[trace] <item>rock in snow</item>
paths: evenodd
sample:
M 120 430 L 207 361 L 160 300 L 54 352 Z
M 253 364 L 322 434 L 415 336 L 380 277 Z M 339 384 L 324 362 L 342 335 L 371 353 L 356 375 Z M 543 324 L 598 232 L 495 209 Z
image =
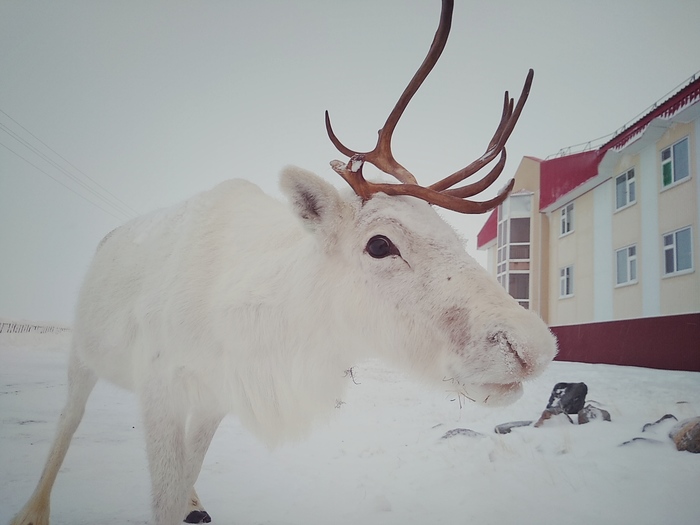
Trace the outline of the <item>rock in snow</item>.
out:
M 559 408 L 548 408 L 543 411 L 539 419 L 533 426 L 537 428 L 544 426 L 547 421 L 547 425 L 550 426 L 556 424 L 573 424 L 573 421 L 566 412 Z
M 532 425 L 533 421 L 531 419 L 527 421 L 516 421 L 500 424 L 494 428 L 494 432 L 498 434 L 506 434 L 510 433 L 513 428 L 528 426 Z
M 700 453 L 700 416 L 693 418 L 682 420 L 671 429 L 669 436 L 674 442 L 678 451 L 686 451 L 694 453 Z
M 582 409 L 578 412 L 578 424 L 584 424 L 589 422 L 595 420 L 611 421 L 610 413 L 606 410 L 595 407 L 589 404 Z
M 641 437 L 636 437 L 632 439 L 624 442 L 618 446 L 627 446 L 633 444 L 649 444 L 656 445 L 663 444 L 663 442 L 658 440 Z
M 460 435 L 471 437 L 482 437 L 485 435 L 470 429 L 462 428 L 456 428 L 451 430 L 450 430 L 443 435 L 441 439 L 447 439 L 455 436 Z
M 559 408 L 568 414 L 576 414 L 583 409 L 585 403 L 585 399 L 589 389 L 585 383 L 566 383 L 562 382 L 556 384 L 553 389 L 546 408 L 551 409 Z
M 671 419 L 677 421 L 677 418 L 672 414 L 666 414 L 656 421 L 652 423 L 648 423 L 643 426 L 642 431 L 643 432 L 645 432 L 649 430 L 652 430 L 659 425 L 664 422 Z

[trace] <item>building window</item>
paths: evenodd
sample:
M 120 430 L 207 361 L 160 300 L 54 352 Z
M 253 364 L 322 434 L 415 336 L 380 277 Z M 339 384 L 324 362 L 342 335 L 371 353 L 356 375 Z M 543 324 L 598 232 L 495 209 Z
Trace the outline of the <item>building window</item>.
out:
M 503 275 L 506 273 L 507 263 L 507 255 L 508 245 L 507 241 L 508 231 L 508 221 L 506 220 L 498 223 L 497 251 L 497 275 Z
M 530 217 L 526 218 L 511 218 L 510 223 L 510 237 L 509 260 L 530 260 Z
M 622 285 L 637 283 L 637 264 L 636 245 L 632 245 L 616 251 L 616 285 Z
M 530 247 L 530 233 L 531 193 L 521 195 L 512 195 L 499 207 L 498 216 L 497 245 L 497 281 L 525 308 L 530 308 L 529 293 Z
M 573 296 L 573 266 L 568 266 L 560 269 L 560 296 L 561 298 Z
M 571 232 L 574 228 L 574 203 L 570 203 L 561 209 L 561 222 L 560 235 L 562 236 Z
M 517 300 L 522 307 L 529 308 L 529 273 L 510 273 L 508 281 L 508 290 L 511 296 Z
M 616 179 L 616 210 L 620 209 L 635 203 L 636 201 L 636 186 L 634 169 L 633 168 L 620 175 Z
M 664 235 L 663 238 L 664 262 L 664 271 L 665 275 L 671 275 L 688 272 L 693 269 L 692 258 L 692 241 L 691 228 L 687 227 Z
M 673 145 L 661 151 L 662 187 L 667 187 L 690 176 L 689 165 L 689 142 L 687 137 Z

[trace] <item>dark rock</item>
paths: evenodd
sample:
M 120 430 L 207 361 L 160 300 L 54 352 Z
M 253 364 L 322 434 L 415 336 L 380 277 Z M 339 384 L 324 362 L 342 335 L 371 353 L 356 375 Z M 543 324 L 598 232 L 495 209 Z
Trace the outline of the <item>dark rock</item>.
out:
M 457 428 L 448 431 L 443 435 L 441 439 L 447 439 L 455 436 L 460 435 L 471 437 L 483 437 L 483 434 L 470 429 L 462 428 Z
M 554 387 L 551 394 L 546 409 L 553 409 L 559 408 L 568 414 L 577 414 L 584 406 L 586 396 L 588 392 L 588 388 L 586 384 L 582 382 L 580 383 L 557 383 Z
M 646 432 L 648 430 L 652 429 L 652 427 L 656 426 L 665 421 L 671 419 L 677 421 L 677 419 L 674 415 L 670 414 L 666 414 L 656 421 L 652 423 L 648 423 L 643 426 L 642 431 L 642 432 Z
M 517 421 L 500 424 L 494 428 L 494 432 L 498 434 L 506 434 L 510 433 L 513 428 L 528 426 L 532 425 L 533 421 Z
M 542 414 L 538 420 L 534 425 L 534 427 L 538 428 L 543 426 L 547 420 L 552 422 L 547 425 L 550 425 L 556 422 L 560 423 L 566 421 L 571 424 L 573 424 L 573 421 L 566 412 L 561 409 L 562 408 L 555 408 L 545 409 Z
M 670 431 L 669 436 L 675 443 L 678 451 L 687 451 L 693 453 L 700 453 L 700 416 L 683 420 L 676 424 Z
M 632 444 L 655 444 L 653 445 L 663 444 L 663 442 L 658 440 L 641 437 L 636 437 L 628 441 L 622 443 L 618 446 L 626 446 Z
M 594 420 L 612 421 L 609 412 L 603 409 L 601 409 L 589 404 L 582 409 L 578 412 L 578 424 L 584 424 Z

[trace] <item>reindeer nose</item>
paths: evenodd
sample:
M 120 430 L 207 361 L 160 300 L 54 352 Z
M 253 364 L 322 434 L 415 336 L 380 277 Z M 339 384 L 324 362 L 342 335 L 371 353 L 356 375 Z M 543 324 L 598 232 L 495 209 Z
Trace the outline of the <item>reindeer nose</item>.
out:
M 491 336 L 491 340 L 501 351 L 506 359 L 506 365 L 513 369 L 508 371 L 512 373 L 520 373 L 529 374 L 532 369 L 531 363 L 530 365 L 523 355 L 523 350 L 522 346 L 511 339 L 506 331 L 501 330 Z

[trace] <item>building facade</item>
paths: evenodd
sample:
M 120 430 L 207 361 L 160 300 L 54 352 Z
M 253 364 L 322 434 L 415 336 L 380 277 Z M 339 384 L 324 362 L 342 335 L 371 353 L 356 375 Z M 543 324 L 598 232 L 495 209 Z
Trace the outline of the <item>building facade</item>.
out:
M 516 184 L 510 197 L 490 215 L 478 236 L 478 247 L 488 252 L 488 268 L 522 306 L 535 310 L 552 327 L 577 326 L 634 319 L 683 315 L 692 315 L 691 324 L 700 319 L 700 230 L 698 166 L 700 151 L 700 81 L 698 77 L 598 148 L 546 160 L 524 157 L 515 173 Z M 696 360 L 700 358 L 700 341 L 695 339 Z

